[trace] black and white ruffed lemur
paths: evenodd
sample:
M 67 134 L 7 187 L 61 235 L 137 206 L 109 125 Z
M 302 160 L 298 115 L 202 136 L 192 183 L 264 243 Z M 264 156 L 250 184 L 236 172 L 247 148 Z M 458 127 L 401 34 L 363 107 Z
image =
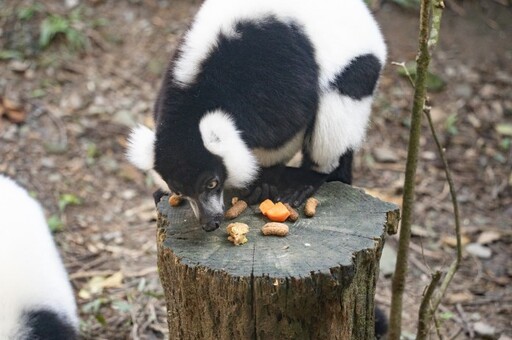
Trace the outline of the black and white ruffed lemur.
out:
M 28 192 L 11 179 L 0 174 L 0 339 L 33 340 L 77 340 L 79 323 L 74 295 L 66 272 L 55 245 L 40 204 L 30 196 Z
M 249 204 L 269 198 L 299 206 L 326 181 L 335 180 L 351 184 L 352 154 L 363 142 L 370 115 L 373 94 L 386 57 L 386 47 L 379 28 L 363 0 L 206 0 L 182 40 L 165 74 L 155 107 L 154 115 L 156 131 L 140 126 L 132 131 L 128 155 L 131 162 L 141 169 L 153 171 L 163 191 L 178 193 L 188 200 L 205 231 L 218 229 L 223 216 L 223 192 L 225 188 L 245 188 Z M 297 153 L 302 156 L 299 167 L 285 166 Z
M 133 130 L 129 139 L 128 157 L 134 165 L 153 174 L 161 189 L 155 193 L 155 200 L 159 200 L 164 191 L 178 193 L 187 199 L 204 230 L 212 231 L 218 228 L 223 217 L 223 193 L 225 188 L 245 189 L 247 202 L 254 203 L 269 198 L 299 205 L 326 181 L 339 181 L 352 184 L 352 154 L 363 142 L 370 115 L 373 94 L 386 58 L 386 45 L 376 22 L 362 0 L 205 0 L 182 40 L 165 74 L 155 106 L 154 116 L 156 132 L 140 125 Z M 386 319 L 381 310 L 375 309 L 375 333 L 379 337 L 386 332 Z M 300 166 L 291 167 L 288 162 L 300 155 Z

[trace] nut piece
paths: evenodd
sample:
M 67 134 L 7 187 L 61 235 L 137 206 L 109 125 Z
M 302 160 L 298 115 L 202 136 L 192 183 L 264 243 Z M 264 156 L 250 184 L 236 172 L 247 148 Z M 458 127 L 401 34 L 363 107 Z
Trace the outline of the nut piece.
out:
M 236 245 L 240 245 L 244 244 L 248 241 L 245 235 L 249 232 L 249 228 L 247 224 L 243 223 L 236 222 L 228 225 L 226 229 L 229 235 L 228 240 L 232 242 Z
M 233 205 L 237 204 L 235 203 L 240 199 L 236 196 L 233 196 L 231 200 L 231 204 Z
M 169 202 L 170 206 L 175 207 L 176 207 L 182 204 L 183 200 L 184 199 L 180 196 L 175 194 L 172 194 L 169 198 Z
M 240 199 L 238 200 L 237 200 L 235 204 L 225 212 L 225 218 L 231 220 L 239 216 L 248 206 L 246 202 Z
M 276 236 L 280 236 L 282 237 L 287 235 L 289 231 L 289 227 L 286 224 L 278 222 L 269 222 L 264 225 L 261 230 L 263 234 L 263 235 L 268 236 L 272 235 Z
M 290 213 L 288 220 L 294 222 L 298 220 L 299 216 L 298 212 L 292 207 L 287 203 L 284 203 L 285 207 L 287 208 Z
M 307 199 L 304 209 L 304 213 L 307 217 L 311 217 L 315 216 L 316 212 L 316 208 L 319 203 L 319 202 L 316 198 L 312 197 L 311 197 Z

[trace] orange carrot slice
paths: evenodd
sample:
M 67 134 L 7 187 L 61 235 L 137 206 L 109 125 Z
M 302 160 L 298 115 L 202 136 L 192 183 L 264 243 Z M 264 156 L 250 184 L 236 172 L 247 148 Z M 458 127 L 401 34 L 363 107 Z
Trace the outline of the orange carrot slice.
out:
M 266 211 L 266 215 L 271 221 L 280 222 L 284 222 L 290 216 L 290 212 L 289 211 L 283 203 L 279 202 L 273 206 L 273 207 Z
M 266 215 L 268 210 L 272 208 L 274 205 L 274 204 L 270 199 L 266 199 L 266 200 L 262 202 L 259 206 L 259 208 L 263 215 Z

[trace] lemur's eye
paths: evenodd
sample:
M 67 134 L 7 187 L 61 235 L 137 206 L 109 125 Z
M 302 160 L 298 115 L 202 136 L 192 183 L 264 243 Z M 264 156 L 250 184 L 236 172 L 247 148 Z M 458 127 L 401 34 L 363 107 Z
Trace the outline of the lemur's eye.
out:
M 211 190 L 217 187 L 218 185 L 218 181 L 216 180 L 212 180 L 206 185 L 207 189 Z

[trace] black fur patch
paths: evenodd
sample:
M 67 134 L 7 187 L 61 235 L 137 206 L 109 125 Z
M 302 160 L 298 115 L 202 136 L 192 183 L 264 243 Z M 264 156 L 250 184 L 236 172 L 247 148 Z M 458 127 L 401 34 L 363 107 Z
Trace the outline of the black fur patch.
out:
M 41 309 L 28 312 L 25 315 L 25 319 L 27 323 L 27 326 L 30 331 L 26 339 L 29 340 L 73 340 L 77 339 L 77 335 L 76 331 L 70 323 L 52 311 L 45 309 Z
M 177 131 L 176 127 L 185 120 L 198 122 L 204 113 L 217 109 L 222 109 L 231 115 L 249 148 L 274 148 L 279 147 L 313 122 L 318 107 L 318 65 L 316 64 L 314 48 L 300 26 L 281 22 L 272 16 L 255 22 L 251 21 L 242 21 L 235 25 L 236 37 L 219 36 L 215 47 L 201 64 L 195 82 L 183 88 L 175 84 L 172 70 L 176 64 L 171 64 L 171 70 L 167 72 L 156 108 L 160 111 L 156 115 L 163 123 L 158 126 L 171 125 L 169 133 L 186 135 L 186 131 Z
M 210 174 L 225 178 L 225 171 L 222 160 L 208 152 L 204 147 L 198 128 L 200 120 L 208 112 L 221 108 L 232 117 L 248 148 L 278 148 L 302 130 L 313 124 L 319 101 L 318 69 L 312 44 L 298 25 L 281 22 L 272 16 L 256 21 L 241 21 L 235 25 L 236 37 L 219 35 L 215 46 L 199 67 L 198 73 L 193 83 L 183 85 L 174 80 L 175 60 L 171 62 L 165 76 L 155 108 L 157 135 L 155 147 L 155 168 L 168 184 L 179 187 L 180 183 L 168 183 L 180 179 L 183 189 L 192 187 L 205 170 L 214 171 Z
M 331 173 L 327 179 L 328 182 L 333 181 L 337 181 L 348 184 L 352 184 L 352 173 L 353 151 L 349 150 L 340 157 L 338 167 Z
M 387 317 L 383 310 L 378 307 L 375 307 L 375 336 L 378 340 L 384 337 L 388 331 L 388 326 Z
M 331 84 L 332 88 L 337 89 L 340 94 L 345 95 L 353 99 L 358 100 L 368 96 L 372 95 L 379 77 L 382 65 L 381 64 L 377 57 L 372 54 L 366 54 L 355 58 L 351 62 L 341 73 L 337 75 L 335 79 Z

